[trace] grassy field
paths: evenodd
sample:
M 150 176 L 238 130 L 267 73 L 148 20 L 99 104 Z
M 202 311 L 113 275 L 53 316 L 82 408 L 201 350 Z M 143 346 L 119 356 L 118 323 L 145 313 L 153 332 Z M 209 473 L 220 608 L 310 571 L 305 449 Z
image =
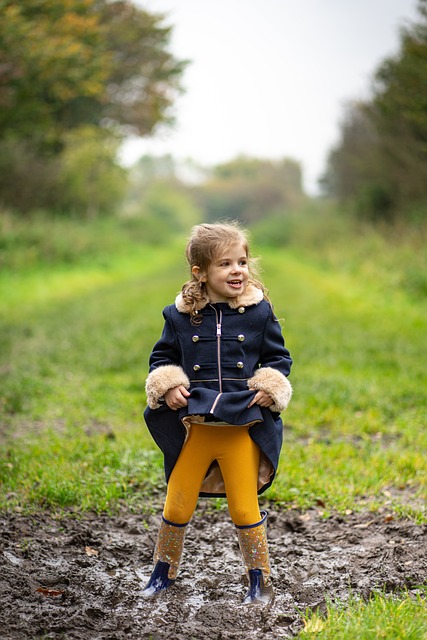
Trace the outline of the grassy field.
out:
M 162 487 L 161 460 L 143 425 L 144 387 L 149 352 L 162 327 L 161 308 L 172 301 L 187 273 L 182 256 L 184 239 L 176 238 L 166 246 L 149 246 L 122 236 L 113 226 L 97 236 L 96 225 L 86 227 L 85 234 L 97 249 L 90 254 L 78 249 L 45 261 L 39 241 L 32 240 L 41 257 L 29 269 L 19 255 L 29 251 L 25 243 L 10 251 L 19 267 L 5 265 L 0 276 L 1 368 L 1 421 L 4 445 L 1 460 L 1 507 L 31 510 L 41 506 L 97 510 L 114 509 L 118 500 L 133 504 L 153 488 Z M 296 394 L 284 418 L 286 429 L 280 472 L 267 497 L 279 503 L 304 508 L 319 504 L 327 514 L 332 510 L 374 509 L 386 504 L 391 511 L 426 522 L 425 502 L 427 478 L 426 394 L 425 339 L 427 332 L 427 299 L 417 299 L 401 287 L 386 286 L 373 270 L 369 278 L 367 263 L 375 260 L 381 273 L 381 255 L 368 255 L 360 264 L 361 276 L 291 245 L 287 250 L 258 245 L 255 250 L 262 258 L 263 274 L 295 362 L 291 378 Z M 117 239 L 113 247 L 102 243 L 113 235 Z M 403 270 L 396 250 L 395 272 Z M 347 248 L 341 245 L 344 260 Z
M 40 222 L 25 230 L 10 219 L 3 226 L 0 260 L 0 440 L 0 510 L 30 512 L 40 509 L 109 512 L 123 506 L 134 511 L 164 491 L 162 460 L 143 423 L 144 385 L 149 353 L 162 328 L 161 308 L 172 301 L 186 276 L 183 254 L 184 238 L 172 238 L 166 246 L 143 243 L 143 231 L 112 221 L 106 223 Z M 295 363 L 291 377 L 295 397 L 283 418 L 287 428 L 278 479 L 264 497 L 284 507 L 317 508 L 327 517 L 329 513 L 384 509 L 394 517 L 405 516 L 418 523 L 427 523 L 427 462 L 425 337 L 427 333 L 427 304 L 417 251 L 365 235 L 347 237 L 340 235 L 318 249 L 287 241 L 286 247 L 258 244 L 255 252 L 262 257 L 263 279 L 267 285 Z M 379 615 L 355 601 L 351 619 Z M 337 608 L 329 612 L 330 625 L 343 624 L 343 616 Z M 317 634 L 315 617 L 307 618 L 306 638 Z M 402 611 L 419 604 L 403 599 L 396 606 Z M 357 637 L 349 635 L 324 635 L 325 628 L 318 637 Z

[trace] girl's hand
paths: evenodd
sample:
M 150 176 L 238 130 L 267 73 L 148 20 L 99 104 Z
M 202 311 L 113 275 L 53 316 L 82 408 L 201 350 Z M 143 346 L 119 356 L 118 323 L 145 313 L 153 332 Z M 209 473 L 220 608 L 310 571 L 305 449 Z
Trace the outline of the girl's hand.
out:
M 248 408 L 249 408 L 255 404 L 257 404 L 262 407 L 268 408 L 274 404 L 274 402 L 270 395 L 269 395 L 265 392 L 261 390 L 257 391 L 254 397 L 248 406 Z
M 164 395 L 164 399 L 168 407 L 173 410 L 177 410 L 188 405 L 187 399 L 190 395 L 190 392 L 182 385 L 178 386 L 168 390 Z

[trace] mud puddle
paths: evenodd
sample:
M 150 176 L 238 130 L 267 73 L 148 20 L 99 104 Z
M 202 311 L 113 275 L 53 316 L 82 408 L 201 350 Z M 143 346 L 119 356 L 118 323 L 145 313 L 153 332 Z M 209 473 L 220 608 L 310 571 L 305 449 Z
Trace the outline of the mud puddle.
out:
M 222 639 L 268 640 L 294 637 L 302 628 L 302 616 L 308 607 L 324 611 L 326 598 L 347 600 L 350 593 L 368 596 L 374 588 L 397 591 L 406 587 L 410 590 L 427 581 L 427 527 L 393 519 L 388 513 L 365 513 L 324 519 L 314 510 L 304 514 L 269 509 L 269 542 L 276 596 L 269 609 L 239 604 L 245 592 L 245 582 L 235 532 L 226 511 L 211 511 L 202 501 L 188 529 L 179 579 L 169 591 L 148 602 L 141 597 L 141 589 L 148 578 L 160 515 L 139 517 L 125 514 L 120 517 L 88 516 L 79 520 L 68 517 L 57 519 L 48 515 L 0 517 L 1 537 L 0 562 L 0 640 L 42 639 L 47 640 L 142 640 L 149 639 L 200 640 L 205 638 Z

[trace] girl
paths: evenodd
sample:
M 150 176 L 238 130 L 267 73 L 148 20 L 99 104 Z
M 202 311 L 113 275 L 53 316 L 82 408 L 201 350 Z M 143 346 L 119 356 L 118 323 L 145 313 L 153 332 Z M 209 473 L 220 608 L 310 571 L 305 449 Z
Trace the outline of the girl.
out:
M 282 442 L 282 424 L 279 413 L 287 407 L 292 391 L 287 379 L 292 361 L 262 284 L 253 278 L 254 271 L 245 232 L 235 224 L 197 224 L 193 229 L 185 251 L 192 277 L 183 286 L 173 305 L 167 306 L 163 312 L 165 322 L 162 335 L 152 351 L 146 389 L 148 404 L 144 416 L 152 436 L 163 452 L 166 478 L 168 485 L 162 520 L 154 556 L 155 568 L 142 594 L 149 597 L 167 588 L 175 581 L 180 561 L 186 527 L 193 514 L 199 496 L 227 497 L 230 516 L 235 524 L 249 584 L 244 603 L 270 601 L 272 592 L 266 533 L 266 512 L 259 512 L 258 495 L 270 486 L 275 476 Z

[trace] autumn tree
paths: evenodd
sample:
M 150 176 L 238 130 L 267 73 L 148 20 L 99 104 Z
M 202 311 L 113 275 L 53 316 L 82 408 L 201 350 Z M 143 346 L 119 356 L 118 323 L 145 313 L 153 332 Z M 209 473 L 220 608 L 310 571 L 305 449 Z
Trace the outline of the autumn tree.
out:
M 103 128 L 104 134 L 95 138 L 100 144 L 99 155 L 105 158 L 106 131 L 117 140 L 130 133 L 142 136 L 152 132 L 158 124 L 172 122 L 171 108 L 178 93 L 185 62 L 178 60 L 167 50 L 172 28 L 164 25 L 164 15 L 149 13 L 126 0 L 0 0 L 0 157 L 9 154 L 9 162 L 3 162 L 10 170 L 0 177 L 0 201 L 25 208 L 20 197 L 14 199 L 10 181 L 23 171 L 14 162 L 36 157 L 40 175 L 44 163 L 48 174 L 54 158 L 56 171 L 60 170 L 61 155 L 70 141 L 70 132 L 89 126 Z M 37 206 L 50 205 L 45 198 L 40 197 Z M 26 172 L 27 181 L 31 182 L 32 170 Z M 32 199 L 27 205 L 35 205 Z
M 103 100 L 111 63 L 107 54 L 100 25 L 100 19 L 95 12 L 96 3 L 92 0 L 50 0 L 43 2 L 36 0 L 25 0 L 21 2 L 2 1 L 0 5 L 2 17 L 0 24 L 0 139 L 10 138 L 32 140 L 44 148 L 55 148 L 61 140 L 65 130 L 91 119 L 93 110 L 86 105 Z M 70 118 L 71 111 L 79 112 L 80 118 Z
M 167 49 L 172 28 L 162 26 L 163 16 L 150 14 L 126 0 L 113 1 L 103 0 L 23 0 L 16 2 L 0 0 L 1 19 L 0 27 L 0 140 L 9 134 L 59 142 L 64 131 L 85 124 L 115 127 L 141 135 L 151 132 L 156 125 L 171 118 L 169 111 L 179 90 L 184 63 L 177 61 Z

